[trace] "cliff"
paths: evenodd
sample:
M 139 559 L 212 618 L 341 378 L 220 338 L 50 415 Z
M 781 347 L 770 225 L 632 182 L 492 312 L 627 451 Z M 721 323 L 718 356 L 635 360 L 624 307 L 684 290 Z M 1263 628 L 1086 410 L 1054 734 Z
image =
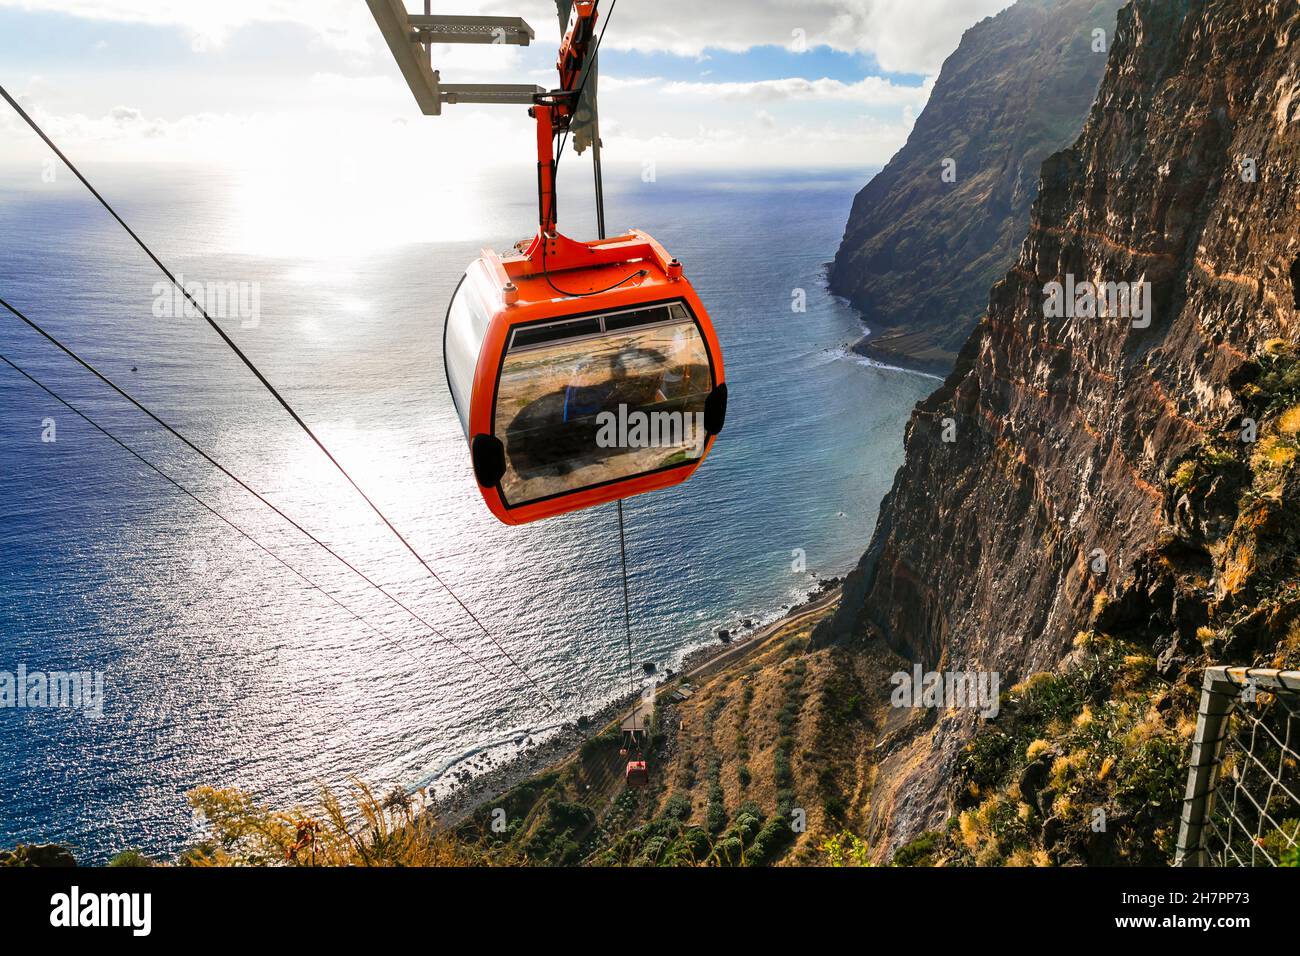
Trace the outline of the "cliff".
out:
M 1020 0 L 1007 10 L 972 27 L 944 64 L 932 94 L 904 147 L 857 196 L 829 277 L 832 291 L 853 301 L 872 332 L 858 350 L 947 372 L 986 307 L 989 288 L 1011 265 L 1027 228 L 1042 161 L 1077 138 L 1104 70 L 1106 54 L 1093 51 L 1094 29 L 1104 30 L 1108 50 L 1121 0 Z M 942 179 L 944 160 L 955 160 L 955 182 Z
M 906 454 L 867 552 L 845 584 L 837 611 L 812 625 L 813 612 L 791 618 L 730 667 L 664 686 L 649 733 L 650 785 L 624 787 L 625 751 L 615 726 L 556 767 L 482 808 L 454 834 L 473 859 L 556 864 L 725 865 L 878 862 L 971 864 L 1168 863 L 1172 856 L 1202 668 L 1210 661 L 1300 667 L 1300 153 L 1300 9 L 1290 0 L 1135 0 L 1123 10 L 1101 88 L 1077 142 L 1044 161 L 1025 241 L 944 385 L 916 409 L 906 431 Z M 997 672 L 1002 690 L 997 710 L 893 706 L 891 674 L 913 668 Z M 1076 291 L 1086 282 L 1108 284 L 1113 299 L 1098 317 L 1077 297 L 1070 317 L 1052 310 L 1054 283 Z M 1105 810 L 1107 830 L 1089 825 L 1097 809 Z M 505 809 L 504 830 L 491 826 L 496 808 Z
M 649 865 L 874 862 L 970 864 L 1160 864 L 1172 859 L 1202 669 L 1210 661 L 1300 667 L 1300 244 L 1300 8 L 1287 0 L 1135 0 L 1122 10 L 1104 79 L 1078 141 L 1044 161 L 1024 243 L 944 385 L 916 409 L 906 431 L 906 456 L 863 560 L 845 582 L 839 608 L 814 627 L 793 623 L 734 666 L 702 680 L 685 699 L 661 702 L 651 734 L 652 781 L 646 790 L 620 789 L 618 736 L 598 738 L 560 771 L 508 796 L 516 829 L 494 840 L 534 861 Z M 998 673 L 999 708 L 892 707 L 892 674 L 926 670 Z M 1087 282 L 1101 283 L 1109 301 L 1100 314 L 1072 294 L 1069 315 L 1049 307 Z M 1105 811 L 1106 830 L 1091 826 L 1096 810 Z
M 1300 8 L 1289 0 L 1135 0 L 1123 9 L 1102 85 L 1078 141 L 1045 161 L 1026 241 L 943 386 L 917 407 L 906 431 L 906 453 L 866 555 L 846 582 L 841 610 L 816 633 L 813 647 L 882 645 L 927 669 L 997 670 L 1004 686 L 1038 673 L 1058 674 L 1083 657 L 1105 662 L 1097 644 L 1135 642 L 1121 661 L 1158 661 L 1168 688 L 1188 688 L 1203 660 L 1272 661 L 1294 659 L 1298 538 L 1296 454 L 1300 414 Z M 979 720 L 970 712 L 950 710 L 913 718 L 897 711 L 886 728 L 871 799 L 869 837 L 892 846 L 941 824 L 960 808 L 958 763 L 968 758 Z M 1149 284 L 1150 324 L 1126 316 L 1050 318 L 1044 303 L 1050 284 L 1068 279 Z

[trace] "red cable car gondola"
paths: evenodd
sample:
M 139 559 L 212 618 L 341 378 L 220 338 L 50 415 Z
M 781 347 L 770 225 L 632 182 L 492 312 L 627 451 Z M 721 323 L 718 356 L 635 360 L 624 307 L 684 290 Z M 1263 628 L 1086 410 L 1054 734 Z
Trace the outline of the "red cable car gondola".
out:
M 648 785 L 649 779 L 647 765 L 644 760 L 635 760 L 628 762 L 626 769 L 626 785 L 641 787 Z
M 635 231 L 625 236 L 584 244 L 557 236 L 536 239 L 536 244 L 550 247 L 545 274 L 535 253 L 502 258 L 487 250 L 466 272 L 450 305 L 443 340 L 449 387 L 470 447 L 475 476 L 490 510 L 504 523 L 520 524 L 674 485 L 687 479 L 705 457 L 724 420 L 726 396 L 720 347 L 703 305 L 676 262 L 649 236 Z M 551 284 L 578 294 L 558 297 Z
M 466 270 L 447 311 L 443 347 L 448 386 L 470 448 L 474 473 L 490 511 L 506 524 L 526 523 L 685 482 L 706 456 L 725 419 L 727 394 L 720 346 L 706 310 L 674 257 L 643 231 L 586 243 L 566 239 L 556 229 L 555 135 L 569 127 L 577 97 L 574 87 L 594 28 L 595 3 L 577 3 L 560 56 L 561 90 L 537 96 L 531 112 L 537 122 L 540 227 L 527 249 L 505 257 L 487 250 Z

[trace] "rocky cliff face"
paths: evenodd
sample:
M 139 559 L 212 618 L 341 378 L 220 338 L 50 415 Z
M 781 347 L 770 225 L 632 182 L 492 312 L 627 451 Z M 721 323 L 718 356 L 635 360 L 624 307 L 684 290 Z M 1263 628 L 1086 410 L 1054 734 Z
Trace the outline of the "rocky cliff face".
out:
M 1104 79 L 1079 141 L 1045 161 L 1027 238 L 1012 269 L 993 287 L 989 309 L 942 387 L 917 408 L 907 429 L 906 454 L 867 554 L 847 582 L 841 611 L 816 634 L 815 645 L 878 641 L 928 669 L 986 669 L 1001 672 L 1003 687 L 1034 672 L 1053 670 L 1070 652 L 1072 639 L 1109 600 L 1112 623 L 1141 618 L 1177 635 L 1233 627 L 1246 592 L 1286 587 L 1297 569 L 1251 552 L 1235 538 L 1244 525 L 1296 537 L 1295 475 L 1260 489 L 1269 468 L 1293 466 L 1300 410 L 1266 423 L 1294 394 L 1257 408 L 1250 383 L 1275 355 L 1294 354 L 1300 332 L 1300 8 L 1293 0 L 1134 0 L 1122 10 Z M 953 809 L 948 789 L 955 757 L 977 723 L 970 711 L 947 711 L 913 719 L 897 714 L 881 754 L 872 801 L 872 829 L 892 845 L 944 820 Z M 1150 323 L 1121 316 L 1047 317 L 1044 290 L 1071 277 L 1076 282 L 1149 284 Z M 1261 517 L 1214 504 L 1220 488 L 1254 480 L 1250 508 L 1273 509 Z M 1240 448 L 1243 415 L 1278 429 L 1264 455 Z M 1191 556 L 1192 575 L 1152 575 L 1176 552 Z M 1215 442 L 1225 449 L 1205 465 L 1187 463 Z M 1199 483 L 1199 505 L 1182 492 Z M 1098 553 L 1107 558 L 1104 574 L 1094 568 Z
M 970 29 L 943 67 L 931 97 L 902 150 L 856 197 L 842 244 L 830 273 L 831 290 L 852 300 L 873 332 L 858 348 L 893 358 L 904 358 L 946 371 L 986 308 L 989 288 L 1009 268 L 1024 237 L 1043 159 L 1077 138 L 1103 73 L 1106 55 L 1095 51 L 1093 29 L 1103 29 L 1108 49 L 1121 0 L 1022 0 Z M 955 160 L 955 182 L 943 181 L 944 160 Z

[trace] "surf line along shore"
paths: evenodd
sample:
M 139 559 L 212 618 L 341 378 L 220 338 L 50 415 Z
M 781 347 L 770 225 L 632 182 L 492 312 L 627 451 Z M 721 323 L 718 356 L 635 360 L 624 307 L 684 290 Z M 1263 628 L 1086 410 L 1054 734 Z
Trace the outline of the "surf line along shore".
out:
M 500 797 L 530 778 L 561 769 L 579 757 L 581 748 L 586 741 L 618 727 L 641 705 L 639 698 L 625 695 L 602 708 L 589 722 L 584 730 L 576 730 L 528 749 L 503 764 L 469 781 L 438 801 L 438 816 L 442 827 L 453 828 L 464 822 L 479 808 Z M 751 655 L 790 629 L 798 627 L 833 610 L 842 595 L 840 579 L 822 582 L 820 590 L 776 620 L 729 644 L 707 645 L 688 654 L 683 670 L 656 687 L 656 703 L 670 695 L 683 684 L 699 682 L 741 664 Z

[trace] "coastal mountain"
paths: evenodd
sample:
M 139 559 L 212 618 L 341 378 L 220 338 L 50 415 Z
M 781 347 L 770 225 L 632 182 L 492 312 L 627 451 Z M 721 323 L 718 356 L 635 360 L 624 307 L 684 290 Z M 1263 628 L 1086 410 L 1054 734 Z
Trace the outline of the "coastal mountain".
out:
M 737 864 L 1158 865 L 1172 862 L 1203 668 L 1211 662 L 1300 667 L 1300 245 L 1300 8 L 1287 0 L 1134 0 L 1121 10 L 1105 77 L 1077 141 L 1043 161 L 1026 238 L 944 385 L 917 407 L 907 428 L 905 457 L 864 558 L 844 583 L 837 610 L 814 625 L 797 618 L 734 663 L 689 686 L 666 684 L 651 728 L 651 786 L 617 790 L 618 734 L 598 736 L 577 759 L 507 795 L 508 816 L 520 824 L 494 844 L 535 861 L 648 865 Z M 898 706 L 896 677 L 919 671 L 997 676 L 996 706 Z
M 1121 0 L 1021 0 L 969 29 L 942 67 L 931 96 L 904 146 L 857 196 L 829 276 L 831 291 L 847 298 L 860 310 L 871 334 L 857 348 L 866 354 L 946 372 L 988 304 L 988 290 L 1012 263 L 1025 233 L 1043 159 L 1077 138 L 1101 80 Z
M 840 611 L 818 629 L 813 646 L 885 648 L 927 669 L 999 671 L 1010 711 L 989 722 L 961 709 L 894 714 L 881 744 L 865 830 L 873 841 L 893 847 L 929 830 L 986 853 L 996 819 L 1013 820 L 1045 854 L 1055 845 L 1044 833 L 1077 824 L 1061 799 L 1056 812 L 1030 798 L 1027 764 L 1045 758 L 1058 794 L 1067 792 L 1073 771 L 1097 757 L 1091 784 L 1129 774 L 1113 809 L 1134 827 L 1132 860 L 1169 859 L 1202 665 L 1208 661 L 1296 666 L 1300 639 L 1300 512 L 1297 508 L 1300 403 L 1300 7 L 1287 0 L 1135 0 L 1123 9 L 1103 82 L 1080 139 L 1045 161 L 1026 241 L 942 388 L 917 407 L 906 431 L 906 459 L 885 502 L 868 552 L 846 582 Z M 1132 294 L 1096 318 L 1081 297 L 1063 318 L 1051 307 L 1054 290 L 1087 282 L 1131 284 Z M 955 839 L 943 824 L 956 818 L 962 826 Z M 1097 735 L 1102 713 L 1116 724 Z
M 1172 861 L 1204 666 L 1211 662 L 1300 669 L 1300 155 L 1300 8 L 1291 0 L 1133 0 L 1121 10 L 1105 76 L 1078 140 L 1044 161 L 1025 240 L 944 384 L 916 408 L 906 430 L 905 456 L 866 553 L 837 596 L 832 589 L 725 655 L 663 681 L 649 727 L 631 741 L 616 717 L 566 758 L 462 816 L 401 791 L 382 799 L 362 790 L 356 816 L 328 797 L 317 815 L 273 813 L 234 791 L 198 790 L 190 798 L 215 833 L 178 862 L 274 865 L 768 865 L 884 863 L 966 865 L 1167 864 Z M 897 677 L 918 671 L 998 676 L 982 707 L 896 700 Z M 1296 857 L 1291 820 L 1248 840 Z M 625 785 L 633 744 L 652 768 L 644 788 Z M 55 848 L 23 847 L 12 858 L 64 858 Z

